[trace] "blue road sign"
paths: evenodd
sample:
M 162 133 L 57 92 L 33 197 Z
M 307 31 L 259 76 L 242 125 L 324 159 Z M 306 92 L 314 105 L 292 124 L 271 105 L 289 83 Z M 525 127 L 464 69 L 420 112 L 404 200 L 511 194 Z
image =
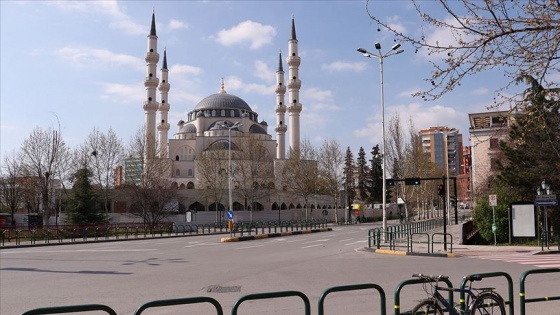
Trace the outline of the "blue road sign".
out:
M 549 200 L 535 200 L 535 206 L 558 206 L 558 200 L 556 199 L 553 199 Z
M 227 218 L 230 220 L 232 220 L 234 216 L 234 214 L 233 210 L 228 210 L 227 214 Z

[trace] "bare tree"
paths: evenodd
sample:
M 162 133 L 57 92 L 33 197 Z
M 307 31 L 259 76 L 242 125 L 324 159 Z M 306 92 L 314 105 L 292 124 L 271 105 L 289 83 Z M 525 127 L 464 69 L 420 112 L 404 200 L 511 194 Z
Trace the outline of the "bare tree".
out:
M 287 186 L 290 191 L 304 199 L 305 203 L 305 214 L 306 220 L 309 220 L 309 198 L 314 194 L 316 190 L 318 170 L 317 159 L 318 161 L 318 153 L 309 140 L 305 139 L 301 143 L 299 151 L 291 149 L 289 157 L 284 165 L 283 174 L 284 185 Z
M 405 31 L 390 20 L 376 15 L 375 7 L 378 2 L 368 0 L 366 8 L 370 17 L 382 28 L 394 34 L 397 40 L 409 43 L 416 48 L 416 52 L 428 55 L 433 66 L 432 74 L 425 79 L 432 86 L 413 94 L 428 99 L 436 99 L 456 88 L 465 77 L 482 73 L 488 70 L 500 69 L 511 81 L 501 89 L 507 89 L 519 77 L 525 75 L 533 75 L 542 86 L 547 86 L 551 77 L 559 71 L 560 59 L 558 53 L 560 42 L 560 0 L 463 0 L 455 1 L 443 0 L 431 1 L 409 0 L 414 6 L 419 17 L 426 25 L 421 28 L 409 28 Z M 440 31 L 437 36 L 430 36 L 436 31 Z
M 12 224 L 15 224 L 14 215 L 17 210 L 21 205 L 24 199 L 25 193 L 25 184 L 23 174 L 23 168 L 20 157 L 14 151 L 6 156 L 5 155 L 1 171 L 0 182 L 0 194 L 2 203 L 10 210 Z
M 41 203 L 40 207 L 43 218 L 43 226 L 48 227 L 51 214 L 54 208 L 54 193 L 56 188 L 60 189 L 56 183 L 61 183 L 64 166 L 67 165 L 69 154 L 68 148 L 62 138 L 60 131 L 52 128 L 44 129 L 36 127 L 32 132 L 28 138 L 23 141 L 21 150 L 22 154 L 22 161 L 26 175 L 35 179 L 40 189 Z
M 81 164 L 77 166 L 82 168 L 85 164 L 91 170 L 93 182 L 97 188 L 101 190 L 102 196 L 104 200 L 104 208 L 105 212 L 109 212 L 110 193 L 115 186 L 115 170 L 118 165 L 121 165 L 124 159 L 124 146 L 122 142 L 117 136 L 115 132 L 111 129 L 105 134 L 95 128 L 90 133 L 83 144 L 77 150 L 78 157 L 76 160 Z
M 259 141 L 250 136 L 239 139 L 237 145 L 235 167 L 233 167 L 233 180 L 244 198 L 248 200 L 250 204 L 250 221 L 253 222 L 253 213 L 256 209 L 256 201 L 270 194 L 271 185 L 274 179 L 273 159 L 270 153 Z
M 324 192 L 333 198 L 335 209 L 335 220 L 338 224 L 338 208 L 339 192 L 343 189 L 344 179 L 343 172 L 344 162 L 342 149 L 340 145 L 334 138 L 330 140 L 325 140 L 322 145 L 319 152 L 319 172 L 322 179 L 322 185 Z
M 202 152 L 197 158 L 197 173 L 200 181 L 204 183 L 204 187 L 203 192 L 208 198 L 214 202 L 216 214 L 216 223 L 218 223 L 220 218 L 221 213 L 223 207 L 220 207 L 226 198 L 228 191 L 228 180 L 229 176 L 228 171 L 227 150 L 220 148 L 212 147 Z
M 159 147 L 156 145 L 150 148 L 155 152 L 145 152 L 145 148 L 144 143 L 146 138 L 144 133 L 144 129 L 140 128 L 131 138 L 128 148 L 128 153 L 127 166 L 125 172 L 126 179 L 124 188 L 129 200 L 135 201 L 129 205 L 129 213 L 142 218 L 145 224 L 152 226 L 157 224 L 176 212 L 174 208 L 180 203 L 180 196 L 177 189 L 168 179 L 171 173 L 171 162 L 167 159 L 160 159 L 158 153 Z

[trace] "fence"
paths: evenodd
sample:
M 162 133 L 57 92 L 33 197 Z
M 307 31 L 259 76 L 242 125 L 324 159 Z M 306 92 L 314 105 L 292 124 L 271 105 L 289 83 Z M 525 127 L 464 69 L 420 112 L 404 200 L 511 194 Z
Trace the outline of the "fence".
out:
M 378 295 L 379 305 L 377 314 L 386 315 L 386 298 L 385 291 L 381 286 L 371 283 L 331 287 L 323 291 L 318 302 L 318 315 L 322 315 L 326 312 L 324 303 L 328 295 L 335 292 L 339 293 L 344 292 L 369 289 L 375 289 Z M 232 308 L 232 315 L 237 315 L 240 305 L 247 301 L 264 300 L 288 297 L 299 297 L 303 303 L 303 314 L 311 315 L 310 301 L 306 294 L 298 291 L 277 291 L 279 292 L 256 293 L 243 296 L 237 300 Z M 192 297 L 150 301 L 140 306 L 134 314 L 140 314 L 148 308 L 158 308 L 172 306 L 202 303 L 209 303 L 214 306 L 218 315 L 223 314 L 223 306 L 216 300 L 209 297 Z M 79 313 L 97 311 L 103 311 L 108 314 L 113 315 L 118 314 L 109 306 L 98 304 L 89 304 L 87 305 L 76 305 L 39 308 L 27 311 L 23 315 L 57 314 L 68 313 Z M 560 295 L 531 298 L 527 300 L 525 287 L 528 275 L 537 274 L 560 273 L 560 268 L 550 268 L 546 269 L 534 269 L 525 271 L 520 277 L 520 314 L 525 315 L 525 307 L 527 303 L 536 303 L 560 300 Z M 509 307 L 509 315 L 514 315 L 514 297 L 512 276 L 504 272 L 490 272 L 492 273 L 477 274 L 484 278 L 505 277 L 508 283 L 508 293 L 505 302 Z M 421 279 L 414 278 L 405 280 L 398 284 L 394 292 L 394 315 L 408 314 L 411 312 L 401 312 L 401 290 L 406 286 L 422 283 Z M 448 302 L 453 306 L 453 293 L 449 292 Z M 444 280 L 448 287 L 454 287 L 450 280 Z M 460 301 L 464 302 L 464 291 L 460 297 Z M 465 287 L 465 279 L 461 283 L 461 288 Z M 373 308 L 370 313 L 376 314 Z M 560 294 L 560 292 L 550 292 L 554 294 Z M 557 286 L 555 290 L 560 290 Z M 462 308 L 464 310 L 464 303 Z

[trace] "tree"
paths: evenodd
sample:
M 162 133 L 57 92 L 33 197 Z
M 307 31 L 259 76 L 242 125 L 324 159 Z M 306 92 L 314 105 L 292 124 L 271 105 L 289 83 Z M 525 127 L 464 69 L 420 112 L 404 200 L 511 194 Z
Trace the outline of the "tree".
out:
M 227 197 L 228 191 L 228 181 L 229 177 L 228 160 L 228 151 L 212 145 L 208 150 L 201 152 L 197 159 L 197 173 L 200 180 L 204 183 L 205 187 L 203 191 L 207 198 L 213 201 L 215 206 L 213 210 L 216 210 L 216 223 L 220 222 L 220 211 L 224 210 L 222 204 Z
M 373 9 L 378 1 L 368 1 L 366 6 L 369 16 L 382 28 L 392 33 L 398 41 L 409 43 L 416 48 L 416 52 L 429 55 L 433 68 L 431 75 L 425 79 L 431 86 L 413 94 L 428 99 L 436 99 L 456 88 L 465 77 L 479 74 L 492 69 L 501 69 L 511 82 L 502 88 L 507 88 L 519 77 L 526 74 L 534 74 L 538 83 L 545 85 L 551 74 L 559 72 L 560 58 L 558 54 L 560 31 L 560 0 L 500 0 L 488 1 L 468 0 L 450 1 L 446 0 L 430 1 L 410 0 L 422 22 L 428 25 L 420 29 L 416 28 L 403 32 L 400 24 L 375 15 L 377 11 Z M 435 32 L 439 30 L 439 36 L 432 36 Z
M 357 195 L 360 199 L 360 200 L 364 201 L 369 199 L 368 192 L 368 168 L 364 150 L 363 147 L 360 147 L 356 163 L 357 188 Z
M 19 157 L 14 150 L 13 152 L 5 156 L 2 167 L 2 172 L 0 178 L 0 194 L 2 202 L 10 211 L 12 224 L 15 224 L 14 214 L 24 199 L 25 193 L 25 184 L 23 174 L 23 168 L 20 157 Z
M 149 150 L 154 152 L 145 152 L 146 148 L 145 143 L 146 139 L 144 129 L 140 128 L 132 137 L 128 146 L 129 166 L 125 169 L 127 181 L 123 188 L 129 200 L 135 201 L 128 205 L 129 213 L 143 219 L 143 222 L 151 227 L 161 222 L 166 218 L 176 212 L 181 199 L 177 188 L 168 179 L 171 173 L 171 164 L 169 159 L 159 159 L 159 151 L 160 147 L 158 145 L 150 146 Z
M 319 167 L 325 194 L 332 196 L 335 206 L 335 221 L 338 222 L 338 204 L 339 192 L 343 187 L 343 180 L 342 171 L 343 165 L 342 152 L 339 143 L 335 139 L 331 140 L 325 140 L 322 145 L 319 152 Z
M 72 195 L 67 202 L 67 221 L 73 224 L 88 224 L 105 223 L 109 221 L 107 215 L 103 210 L 102 201 L 91 184 L 92 173 L 86 166 L 76 172 L 73 177 L 74 181 L 72 188 Z
M 317 152 L 308 139 L 301 142 L 299 150 L 291 149 L 289 157 L 283 167 L 283 185 L 287 186 L 290 191 L 304 199 L 305 203 L 305 219 L 309 220 L 309 197 L 314 194 L 316 190 L 318 167 L 317 163 L 318 157 Z
M 355 182 L 354 178 L 355 172 L 355 166 L 352 151 L 351 153 L 350 147 L 348 147 L 345 154 L 344 163 L 344 167 L 343 171 L 344 179 L 346 194 L 347 205 L 350 211 L 350 209 L 355 192 Z M 348 214 L 348 220 L 350 220 L 350 212 Z
M 509 237 L 509 229 L 508 210 L 511 203 L 519 200 L 519 196 L 510 192 L 508 187 L 505 187 L 499 183 L 495 183 L 495 185 L 491 188 L 491 192 L 497 196 L 498 203 L 496 207 L 490 207 L 488 198 L 478 198 L 475 210 L 473 212 L 473 222 L 480 231 L 480 234 L 487 243 L 494 243 L 494 234 L 492 231 L 492 227 L 495 215 L 496 227 L 496 237 L 497 243 L 503 243 L 508 241 Z
M 232 168 L 235 170 L 232 174 L 235 183 L 243 197 L 250 202 L 250 221 L 253 222 L 253 211 L 257 210 L 256 201 L 266 196 L 270 195 L 270 190 L 273 186 L 274 170 L 273 159 L 271 155 L 261 143 L 251 136 L 242 138 L 238 142 L 239 149 L 236 153 L 236 165 Z
M 40 127 L 36 127 L 32 132 L 28 138 L 23 141 L 21 151 L 25 174 L 35 180 L 39 188 L 41 213 L 43 216 L 43 223 L 44 227 L 48 227 L 51 214 L 54 208 L 54 192 L 57 187 L 55 179 L 58 177 L 58 183 L 62 183 L 62 178 L 64 166 L 68 164 L 69 154 L 67 146 L 63 140 L 60 132 L 51 128 L 45 130 Z
M 124 160 L 124 146 L 122 142 L 117 136 L 115 132 L 111 129 L 105 134 L 94 128 L 83 143 L 78 150 L 78 158 L 75 160 L 79 163 L 85 163 L 92 172 L 92 179 L 96 186 L 101 192 L 104 201 L 103 206 L 105 212 L 109 212 L 110 202 L 110 195 L 112 190 L 115 186 L 115 170 L 118 165 L 121 165 Z
M 373 147 L 371 153 L 372 157 L 370 160 L 370 180 L 369 191 L 371 198 L 372 203 L 377 202 L 379 203 L 382 202 L 383 195 L 382 162 L 383 157 L 380 150 L 379 145 Z

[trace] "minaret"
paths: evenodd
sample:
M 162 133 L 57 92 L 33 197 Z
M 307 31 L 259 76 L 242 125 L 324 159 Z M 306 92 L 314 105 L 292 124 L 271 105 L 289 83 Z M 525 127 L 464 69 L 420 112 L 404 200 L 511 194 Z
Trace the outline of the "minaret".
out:
M 295 24 L 293 16 L 292 21 L 291 38 L 288 43 L 289 47 L 288 52 L 287 63 L 289 67 L 288 92 L 289 101 L 287 105 L 287 109 L 289 114 L 288 130 L 289 138 L 289 142 L 290 150 L 299 151 L 300 147 L 300 113 L 302 110 L 302 105 L 299 101 L 299 91 L 301 87 L 301 82 L 298 77 L 299 67 L 301 59 L 298 55 L 298 42 L 296 37 Z
M 276 106 L 275 110 L 276 114 L 277 122 L 275 129 L 277 137 L 277 148 L 276 159 L 285 159 L 285 136 L 287 128 L 285 121 L 285 114 L 286 110 L 285 101 L 285 96 L 286 88 L 284 82 L 284 73 L 282 63 L 282 56 L 279 52 L 279 62 L 276 79 Z
M 143 108 L 145 112 L 145 133 L 144 156 L 144 161 L 155 158 L 156 138 L 156 112 L 158 108 L 158 104 L 156 100 L 156 89 L 158 86 L 159 80 L 156 75 L 157 69 L 157 64 L 159 60 L 159 55 L 157 52 L 157 40 L 155 20 L 155 12 L 152 13 L 151 30 L 148 36 L 148 50 L 145 57 L 147 68 L 147 75 L 144 82 L 146 89 L 146 101 L 144 101 Z
M 160 111 L 160 122 L 157 127 L 159 135 L 159 157 L 163 159 L 168 157 L 168 148 L 167 144 L 168 138 L 168 132 L 170 128 L 170 124 L 168 122 L 168 113 L 170 108 L 170 104 L 168 102 L 168 93 L 170 89 L 170 85 L 168 82 L 168 71 L 166 53 L 166 49 L 164 49 L 163 65 L 161 71 L 161 83 L 159 84 L 160 98 L 159 113 Z

